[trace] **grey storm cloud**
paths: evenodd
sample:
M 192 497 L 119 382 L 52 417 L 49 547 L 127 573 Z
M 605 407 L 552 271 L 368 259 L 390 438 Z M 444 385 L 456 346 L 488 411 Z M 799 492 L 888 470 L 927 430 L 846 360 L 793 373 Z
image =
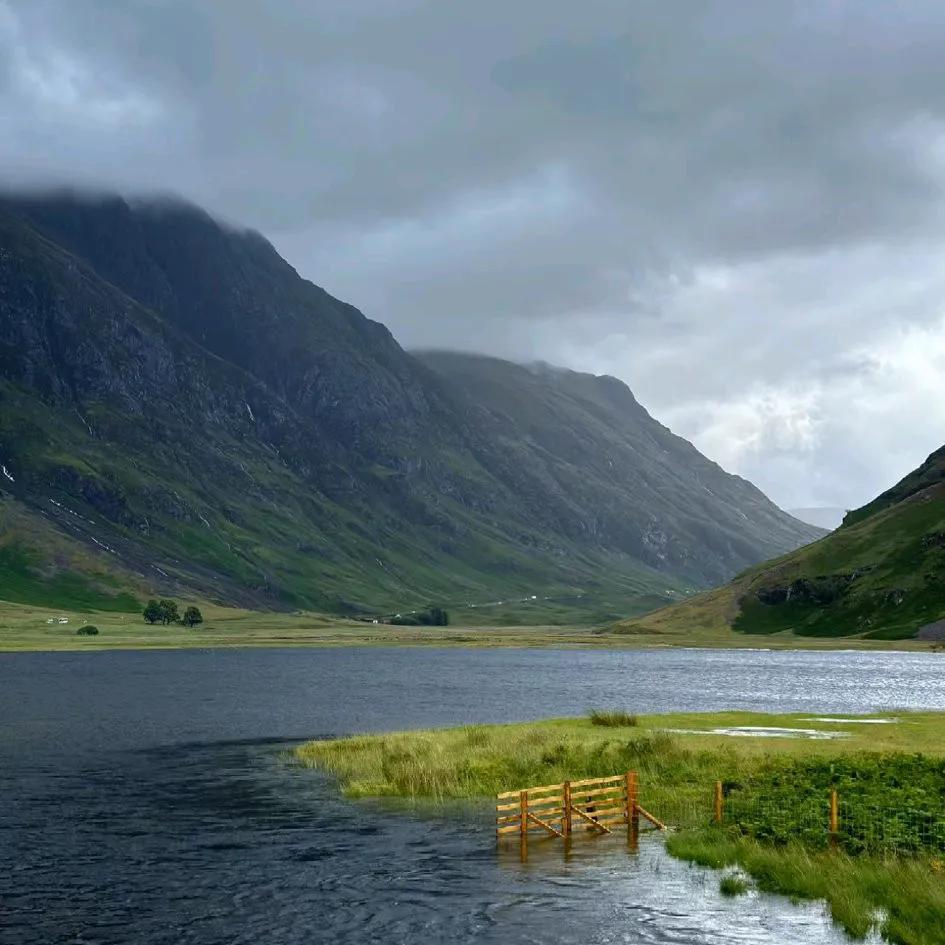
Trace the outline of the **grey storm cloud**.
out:
M 302 273 L 388 324 L 405 345 L 472 348 L 522 360 L 540 358 L 623 377 L 656 415 L 786 505 L 845 505 L 864 501 L 945 441 L 945 278 L 938 270 L 945 230 L 945 72 L 945 11 L 938 2 L 810 2 L 543 0 L 455 2 L 273 0 L 0 0 L 0 171 L 7 184 L 74 183 L 126 191 L 172 191 L 265 232 Z

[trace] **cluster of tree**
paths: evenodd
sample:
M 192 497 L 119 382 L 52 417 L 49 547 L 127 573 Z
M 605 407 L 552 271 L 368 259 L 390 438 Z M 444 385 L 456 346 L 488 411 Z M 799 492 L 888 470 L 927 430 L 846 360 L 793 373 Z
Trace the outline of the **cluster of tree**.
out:
M 93 625 L 85 625 L 77 629 L 76 633 L 77 635 L 90 636 L 98 635 L 99 631 L 97 627 Z
M 182 616 L 175 601 L 168 599 L 157 600 L 150 599 L 144 609 L 143 613 L 144 619 L 150 624 L 162 623 L 164 625 L 179 623 L 187 627 L 193 627 L 203 622 L 202 614 L 196 606 L 188 606 Z
M 447 626 L 449 622 L 449 615 L 445 610 L 439 607 L 431 606 L 426 611 L 405 615 L 398 615 L 390 620 L 390 624 L 405 626 Z

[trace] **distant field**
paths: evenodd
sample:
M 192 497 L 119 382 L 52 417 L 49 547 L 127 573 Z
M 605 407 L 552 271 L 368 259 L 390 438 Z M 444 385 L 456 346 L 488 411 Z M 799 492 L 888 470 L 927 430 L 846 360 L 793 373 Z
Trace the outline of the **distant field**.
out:
M 658 647 L 789 648 L 822 649 L 836 648 L 929 650 L 929 644 L 914 641 L 832 640 L 781 634 L 749 638 L 724 627 L 693 625 L 690 631 L 655 629 L 651 632 L 613 635 L 589 626 L 559 625 L 499 626 L 484 624 L 437 627 L 403 627 L 354 621 L 311 612 L 279 613 L 229 609 L 198 601 L 181 601 L 182 607 L 194 602 L 201 608 L 206 622 L 196 629 L 174 626 L 147 625 L 138 613 L 83 612 L 0 602 L 0 651 L 83 650 L 208 647 L 353 646 L 390 645 L 404 646 L 537 647 L 572 647 L 606 649 L 632 649 Z M 77 637 L 76 630 L 87 622 L 100 628 L 98 636 Z M 47 619 L 67 616 L 67 625 L 47 624 Z

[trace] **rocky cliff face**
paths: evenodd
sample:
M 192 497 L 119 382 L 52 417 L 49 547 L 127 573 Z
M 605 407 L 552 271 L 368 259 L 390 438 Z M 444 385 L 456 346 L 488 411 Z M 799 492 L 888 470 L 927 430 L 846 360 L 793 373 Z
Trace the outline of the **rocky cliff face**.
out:
M 494 360 L 443 355 L 414 358 L 399 347 L 387 329 L 298 276 L 260 235 L 223 227 L 198 209 L 171 202 L 133 203 L 60 194 L 0 201 L 0 460 L 7 469 L 0 486 L 8 499 L 150 584 L 175 583 L 222 599 L 339 608 L 472 598 L 539 588 L 578 590 L 611 582 L 641 597 L 724 579 L 740 568 L 814 537 L 818 532 L 781 513 L 748 483 L 725 473 L 651 419 L 619 381 L 564 372 L 532 371 Z M 33 550 L 35 567 L 47 567 L 41 542 Z M 29 542 L 21 514 L 16 540 Z

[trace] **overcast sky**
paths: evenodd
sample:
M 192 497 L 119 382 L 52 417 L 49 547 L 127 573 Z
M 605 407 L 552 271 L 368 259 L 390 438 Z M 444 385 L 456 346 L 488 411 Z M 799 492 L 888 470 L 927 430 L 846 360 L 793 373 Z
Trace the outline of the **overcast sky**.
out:
M 783 506 L 861 505 L 945 442 L 945 13 L 941 1 L 789 0 L 510 0 L 0 0 L 0 178 L 8 183 L 69 182 L 131 191 L 173 191 L 265 233 L 301 273 L 388 325 L 406 347 L 456 347 L 525 360 L 539 359 L 624 379 L 651 412 L 724 466 L 751 479 Z

